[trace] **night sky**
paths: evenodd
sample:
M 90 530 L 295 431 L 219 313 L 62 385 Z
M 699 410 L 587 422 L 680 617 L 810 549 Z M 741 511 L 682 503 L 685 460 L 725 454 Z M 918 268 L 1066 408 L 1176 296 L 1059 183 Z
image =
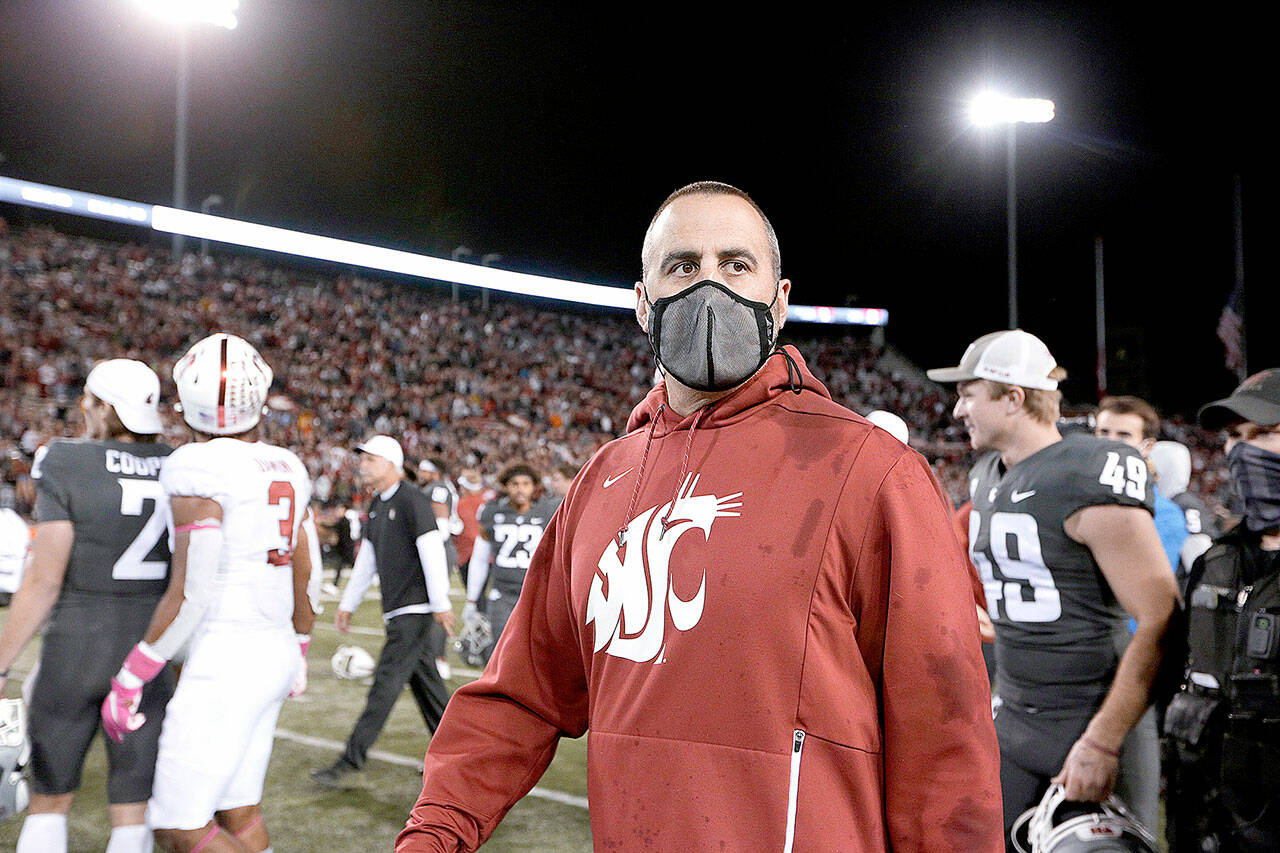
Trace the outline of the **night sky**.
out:
M 627 287 L 637 277 L 640 239 L 654 207 L 676 186 L 702 177 L 729 181 L 749 191 L 774 220 L 795 302 L 887 307 L 892 315 L 887 339 L 923 367 L 955 363 L 969 340 L 1006 324 L 1005 134 L 976 131 L 965 120 L 964 100 L 988 83 L 1011 94 L 1055 99 L 1056 121 L 1018 130 L 1021 326 L 1043 337 L 1071 375 L 1067 398 L 1081 404 L 1094 396 L 1094 238 L 1104 238 L 1113 392 L 1143 393 L 1170 412 L 1188 412 L 1234 386 L 1214 330 L 1234 280 L 1232 179 L 1242 178 L 1251 370 L 1280 363 L 1280 342 L 1258 318 L 1276 316 L 1276 251 L 1263 221 L 1276 189 L 1265 110 L 1273 110 L 1275 77 L 1263 23 L 1225 3 L 1202 5 L 1192 17 L 1167 4 L 1008 3 L 852 4 L 831 13 L 631 4 L 582 4 L 514 10 L 501 3 L 323 0 L 242 0 L 239 29 L 192 31 L 189 207 L 213 192 L 226 197 L 223 215 L 445 256 L 457 245 L 502 254 L 505 267 Z M 171 202 L 177 35 L 124 0 L 6 0 L 0 7 L 0 174 L 150 203 Z M 0 215 L 36 221 L 48 214 L 0 207 Z

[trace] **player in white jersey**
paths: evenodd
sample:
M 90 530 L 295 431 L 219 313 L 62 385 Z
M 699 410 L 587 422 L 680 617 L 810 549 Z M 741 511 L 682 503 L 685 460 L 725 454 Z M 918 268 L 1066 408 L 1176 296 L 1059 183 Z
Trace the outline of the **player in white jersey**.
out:
M 134 700 L 143 684 L 184 647 L 188 649 L 182 675 L 164 720 L 148 817 L 157 841 L 169 851 L 259 851 L 271 849 L 259 806 L 278 711 L 305 665 L 306 640 L 315 614 L 307 593 L 311 572 L 311 550 L 304 521 L 312 488 L 304 466 L 292 452 L 256 440 L 256 429 L 273 373 L 247 341 L 218 333 L 195 344 L 173 369 L 185 421 L 196 431 L 196 440 L 169 455 L 159 478 L 170 501 L 174 523 L 172 581 L 153 618 L 144 640 L 129 654 L 102 709 L 105 727 L 117 739 L 142 724 Z
M 10 506 L 0 506 L 0 596 L 11 595 L 20 587 L 31 538 L 30 530 L 24 520 Z M 7 605 L 9 599 L 5 598 L 3 603 Z

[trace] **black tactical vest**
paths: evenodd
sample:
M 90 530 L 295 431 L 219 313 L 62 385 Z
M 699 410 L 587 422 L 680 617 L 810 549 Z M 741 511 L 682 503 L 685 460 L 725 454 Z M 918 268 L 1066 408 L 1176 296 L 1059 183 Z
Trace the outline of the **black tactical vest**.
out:
M 1202 575 L 1191 589 L 1188 610 L 1189 665 L 1184 690 L 1172 700 L 1166 714 L 1165 732 L 1174 738 L 1183 760 L 1201 764 L 1202 769 L 1221 784 L 1222 804 L 1245 821 L 1260 815 L 1280 796 L 1280 562 L 1270 560 L 1270 553 L 1260 557 L 1238 530 L 1224 536 L 1204 554 Z M 1260 559 L 1268 559 L 1271 566 L 1263 568 Z
M 1251 558 L 1241 537 L 1234 536 L 1214 544 L 1204 556 L 1204 571 L 1189 597 L 1189 677 L 1191 689 L 1225 701 L 1231 718 L 1243 723 L 1280 725 L 1280 571 L 1275 567 L 1246 584 L 1245 561 Z

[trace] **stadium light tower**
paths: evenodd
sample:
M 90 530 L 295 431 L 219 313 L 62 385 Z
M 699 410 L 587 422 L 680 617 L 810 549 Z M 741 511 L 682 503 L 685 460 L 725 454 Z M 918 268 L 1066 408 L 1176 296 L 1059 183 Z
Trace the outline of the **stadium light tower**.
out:
M 1016 128 L 1019 123 L 1047 123 L 1054 118 L 1055 107 L 1053 101 L 1036 98 L 1012 98 L 985 91 L 970 100 L 969 117 L 976 127 L 990 127 L 1004 124 L 1007 128 L 1007 228 L 1009 328 L 1017 328 L 1018 322 L 1017 264 Z
M 174 162 L 174 190 L 173 207 L 186 210 L 187 158 L 187 123 L 189 92 L 189 32 L 191 27 L 200 24 L 208 24 L 231 30 L 238 26 L 237 12 L 240 0 L 136 0 L 137 4 L 154 16 L 177 26 L 179 53 L 177 75 L 177 93 Z M 175 260 L 181 256 L 184 244 L 183 236 L 173 235 L 172 250 Z
M 201 213 L 208 214 L 213 207 L 221 206 L 224 202 L 223 196 L 216 194 L 211 194 L 204 199 L 200 206 Z M 208 242 L 207 238 L 202 238 L 200 242 L 200 253 L 202 258 L 207 258 L 208 254 Z

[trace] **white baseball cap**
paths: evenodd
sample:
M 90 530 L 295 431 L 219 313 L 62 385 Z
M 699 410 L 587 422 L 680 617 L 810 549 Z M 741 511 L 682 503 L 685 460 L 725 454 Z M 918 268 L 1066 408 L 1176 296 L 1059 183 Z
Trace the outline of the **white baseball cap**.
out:
M 356 448 L 356 452 L 361 452 L 380 457 L 392 463 L 398 469 L 402 469 L 404 462 L 404 455 L 401 446 L 397 440 L 387 435 L 374 435 L 365 441 Z
M 118 358 L 99 362 L 90 372 L 86 380 L 85 389 L 95 397 L 111 405 L 124 426 L 134 434 L 160 434 L 163 430 L 158 407 L 160 396 L 160 382 L 156 373 L 145 364 L 137 360 Z
M 867 420 L 876 426 L 888 432 L 904 444 L 909 444 L 909 430 L 907 425 L 901 417 L 891 412 L 883 410 L 875 410 L 866 415 Z
M 987 379 L 1012 385 L 1043 390 L 1055 390 L 1058 386 L 1058 380 L 1066 374 L 1060 369 L 1047 347 L 1038 337 L 1019 329 L 988 333 L 969 345 L 957 367 L 929 369 L 926 374 L 930 379 L 940 382 L 960 382 L 975 379 Z

